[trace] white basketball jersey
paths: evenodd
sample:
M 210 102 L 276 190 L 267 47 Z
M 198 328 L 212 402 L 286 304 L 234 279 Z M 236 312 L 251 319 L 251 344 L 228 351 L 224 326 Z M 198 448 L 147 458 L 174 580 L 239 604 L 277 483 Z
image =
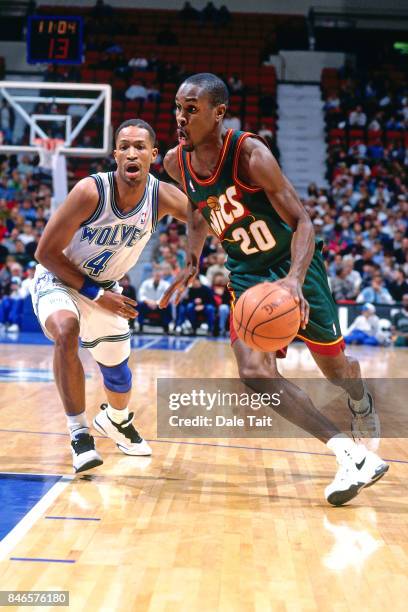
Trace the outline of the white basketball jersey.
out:
M 156 228 L 158 217 L 158 199 L 159 181 L 149 173 L 144 193 L 140 201 L 135 203 L 134 208 L 129 212 L 125 214 L 121 212 L 115 201 L 114 178 L 113 172 L 90 175 L 95 180 L 99 194 L 99 201 L 96 209 L 92 216 L 84 222 L 75 234 L 71 242 L 64 252 L 67 257 L 83 273 L 97 282 L 116 281 L 123 277 L 136 263 L 145 245 Z

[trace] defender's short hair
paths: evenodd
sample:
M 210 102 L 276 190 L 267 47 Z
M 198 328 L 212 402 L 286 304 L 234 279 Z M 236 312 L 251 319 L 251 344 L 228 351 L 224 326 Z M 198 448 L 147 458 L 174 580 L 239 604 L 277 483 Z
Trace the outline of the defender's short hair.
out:
M 198 73 L 189 77 L 183 81 L 182 85 L 189 84 L 198 86 L 207 93 L 209 98 L 214 106 L 221 104 L 228 106 L 229 100 L 229 93 L 226 84 L 218 77 L 214 74 L 210 73 Z
M 115 146 L 121 130 L 125 128 L 130 126 L 134 126 L 139 127 L 145 129 L 149 133 L 151 141 L 153 146 L 155 146 L 156 140 L 156 135 L 153 129 L 150 124 L 141 119 L 136 118 L 134 119 L 129 119 L 121 123 L 115 132 Z

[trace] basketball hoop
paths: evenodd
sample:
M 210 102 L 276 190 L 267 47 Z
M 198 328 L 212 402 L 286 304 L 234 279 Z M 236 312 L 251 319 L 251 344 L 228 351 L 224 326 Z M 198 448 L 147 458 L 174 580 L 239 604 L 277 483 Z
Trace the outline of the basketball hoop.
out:
M 39 166 L 47 170 L 52 171 L 53 167 L 54 166 L 59 155 L 59 150 L 64 146 L 65 142 L 63 139 L 55 138 L 34 138 L 34 143 L 37 148 L 40 157 Z

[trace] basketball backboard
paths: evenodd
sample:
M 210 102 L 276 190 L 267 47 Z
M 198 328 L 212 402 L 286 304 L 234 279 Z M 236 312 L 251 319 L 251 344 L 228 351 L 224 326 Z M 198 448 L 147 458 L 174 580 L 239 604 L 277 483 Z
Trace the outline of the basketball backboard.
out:
M 10 108 L 8 128 L 3 121 L 0 136 L 0 153 L 36 152 L 38 149 L 37 140 L 47 138 L 62 138 L 65 144 L 60 148 L 60 153 L 70 156 L 76 155 L 94 157 L 105 156 L 111 152 L 111 86 L 106 84 L 60 83 L 22 81 L 0 81 L 0 109 L 4 106 Z

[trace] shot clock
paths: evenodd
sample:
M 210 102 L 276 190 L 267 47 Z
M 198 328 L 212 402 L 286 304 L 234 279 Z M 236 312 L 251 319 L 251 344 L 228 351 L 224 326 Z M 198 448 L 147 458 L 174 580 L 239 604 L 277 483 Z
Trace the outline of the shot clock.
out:
M 34 63 L 67 64 L 78 64 L 82 62 L 83 44 L 83 18 L 78 16 L 53 16 L 33 15 L 28 17 L 27 40 L 27 63 Z

